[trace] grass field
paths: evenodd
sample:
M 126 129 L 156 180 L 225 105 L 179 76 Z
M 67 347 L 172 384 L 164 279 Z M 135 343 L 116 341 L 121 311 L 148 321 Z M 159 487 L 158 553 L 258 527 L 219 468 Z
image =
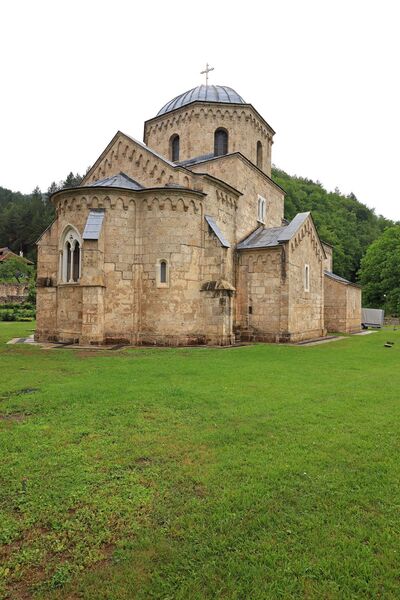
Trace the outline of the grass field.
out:
M 4 345 L 10 338 L 25 334 L 33 324 L 0 323 L 0 596 L 14 600 L 23 598 L 116 600 L 149 599 L 226 599 L 249 600 L 287 598 L 327 599 L 400 598 L 400 332 L 385 331 L 313 347 L 259 345 L 230 349 L 135 349 L 116 351 L 45 350 L 25 345 Z M 396 343 L 391 349 L 383 347 L 387 338 Z

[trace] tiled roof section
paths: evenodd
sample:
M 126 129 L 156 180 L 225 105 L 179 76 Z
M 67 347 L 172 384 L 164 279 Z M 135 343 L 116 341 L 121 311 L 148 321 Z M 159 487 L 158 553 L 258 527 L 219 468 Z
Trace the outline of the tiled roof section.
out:
M 210 154 L 206 154 L 182 161 L 180 161 L 176 164 L 178 164 L 181 166 L 188 166 L 196 164 L 216 157 L 214 153 L 208 153 Z
M 248 249 L 273 247 L 288 241 L 293 237 L 304 222 L 311 214 L 308 212 L 297 214 L 289 224 L 280 227 L 270 228 L 266 228 L 262 226 L 258 228 L 244 240 L 237 245 L 237 250 Z
M 229 243 L 225 238 L 222 233 L 215 221 L 213 217 L 206 215 L 205 214 L 205 219 L 208 224 L 220 242 L 223 247 L 227 248 L 231 247 Z
M 244 240 L 237 245 L 237 249 L 240 250 L 247 249 L 273 247 L 279 245 L 279 237 L 283 232 L 286 227 L 265 228 L 262 226 L 258 228 Z
M 357 287 L 362 287 L 352 282 L 332 272 L 326 271 L 324 271 L 324 274 L 328 277 L 334 280 L 347 285 L 351 285 Z
M 34 263 L 22 256 L 15 253 L 7 247 L 3 247 L 1 248 L 0 249 L 0 262 L 13 258 L 17 258 L 21 261 L 25 262 L 27 264 L 31 265 Z
M 100 236 L 103 221 L 104 217 L 104 209 L 96 209 L 90 211 L 88 216 L 83 234 L 83 240 L 98 240 Z
M 305 212 L 303 213 L 298 213 L 291 221 L 288 226 L 284 227 L 284 229 L 278 240 L 280 242 L 286 242 L 291 240 L 292 238 L 310 215 L 310 212 Z
M 6 259 L 7 257 L 11 252 L 8 247 L 3 247 L 1 248 L 0 249 L 0 262 Z
M 101 180 L 86 184 L 86 186 L 93 187 L 113 187 L 129 189 L 138 190 L 145 189 L 142 185 L 136 181 L 132 179 L 122 172 L 118 174 Z
M 236 91 L 229 87 L 216 85 L 200 85 L 174 98 L 164 105 L 156 115 L 159 116 L 195 101 L 213 102 L 224 103 L 245 104 L 244 100 Z

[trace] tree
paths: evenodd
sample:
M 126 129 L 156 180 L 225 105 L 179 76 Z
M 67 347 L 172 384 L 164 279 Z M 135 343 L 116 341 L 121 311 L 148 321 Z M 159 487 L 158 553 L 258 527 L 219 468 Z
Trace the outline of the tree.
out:
M 333 269 L 335 273 L 355 282 L 360 266 L 360 261 L 368 246 L 381 235 L 386 227 L 393 226 L 393 222 L 375 214 L 373 210 L 358 201 L 355 195 L 351 193 L 347 196 L 341 194 L 338 188 L 333 192 L 327 192 L 319 182 L 314 182 L 308 179 L 290 175 L 274 167 L 271 177 L 286 191 L 285 206 L 285 216 L 289 221 L 299 212 L 311 211 L 322 240 L 333 245 L 334 249 L 333 262 Z
M 382 235 L 370 245 L 361 261 L 360 278 L 361 285 L 363 286 L 363 297 L 365 306 L 377 308 L 383 308 L 390 314 L 400 314 L 400 225 L 386 229 Z
M 67 175 L 67 177 L 63 182 L 62 187 L 63 189 L 68 188 L 76 187 L 79 186 L 83 178 L 79 173 L 73 174 L 75 173 L 71 172 Z
M 16 282 L 20 283 L 24 281 L 28 281 L 33 273 L 33 269 L 31 265 L 27 264 L 27 262 L 21 258 L 17 257 L 12 257 L 5 260 L 0 263 L 0 281 L 7 282 Z

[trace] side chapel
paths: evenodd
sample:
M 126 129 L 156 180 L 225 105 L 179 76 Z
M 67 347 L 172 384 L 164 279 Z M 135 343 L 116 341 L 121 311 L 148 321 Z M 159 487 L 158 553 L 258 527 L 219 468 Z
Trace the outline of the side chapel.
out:
M 79 187 L 56 192 L 51 198 L 56 210 L 56 218 L 38 242 L 37 319 L 36 340 L 91 344 L 142 344 L 175 345 L 208 344 L 228 345 L 240 341 L 293 342 L 323 337 L 328 330 L 350 332 L 361 329 L 361 291 L 359 287 L 332 273 L 332 248 L 321 241 L 310 212 L 298 213 L 290 223 L 284 220 L 284 190 L 271 179 L 271 155 L 274 131 L 264 118 L 234 90 L 225 86 L 201 85 L 172 99 L 144 124 L 144 143 L 118 131 L 89 171 Z

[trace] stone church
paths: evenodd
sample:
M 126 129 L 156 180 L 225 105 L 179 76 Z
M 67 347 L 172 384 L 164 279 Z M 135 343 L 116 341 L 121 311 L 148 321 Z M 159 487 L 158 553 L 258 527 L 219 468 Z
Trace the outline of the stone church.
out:
M 332 273 L 332 248 L 322 242 L 309 212 L 297 214 L 290 223 L 284 219 L 284 190 L 271 179 L 271 158 L 274 130 L 256 109 L 230 87 L 203 84 L 172 99 L 144 124 L 144 143 L 118 131 L 86 175 L 80 186 L 56 192 L 51 198 L 56 210 L 56 219 L 38 240 L 37 340 L 90 344 L 142 344 L 175 345 L 208 344 L 228 345 L 240 341 L 293 342 L 323 337 L 328 330 L 351 332 L 361 329 L 361 289 Z

